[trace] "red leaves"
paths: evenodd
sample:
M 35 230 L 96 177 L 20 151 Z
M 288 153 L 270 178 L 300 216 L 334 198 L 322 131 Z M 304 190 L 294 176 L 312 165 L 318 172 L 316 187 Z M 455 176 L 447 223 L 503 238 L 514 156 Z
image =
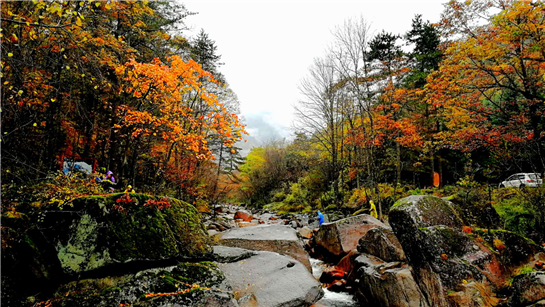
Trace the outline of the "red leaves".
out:
M 158 210 L 162 210 L 171 206 L 167 198 L 164 198 L 158 201 L 159 200 L 156 200 L 148 199 L 144 205 L 144 206 L 148 207 L 155 208 Z

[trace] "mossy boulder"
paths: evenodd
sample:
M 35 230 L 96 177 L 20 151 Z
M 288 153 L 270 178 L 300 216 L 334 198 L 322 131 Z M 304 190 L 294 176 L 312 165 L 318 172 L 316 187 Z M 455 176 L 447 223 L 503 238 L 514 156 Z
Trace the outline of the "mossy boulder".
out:
M 75 199 L 72 204 L 60 208 L 54 205 L 31 206 L 14 214 L 2 214 L 2 303 L 15 306 L 22 305 L 27 301 L 27 297 L 51 294 L 60 283 L 79 278 L 100 277 L 159 266 L 174 265 L 180 261 L 202 259 L 211 255 L 208 236 L 197 212 L 193 206 L 174 199 L 159 199 L 148 195 L 120 193 L 101 196 L 92 196 Z
M 223 274 L 216 265 L 210 262 L 199 262 L 195 263 L 181 263 L 176 266 L 144 270 L 134 274 L 76 281 L 65 284 L 60 287 L 53 297 L 46 301 L 45 305 L 53 307 L 59 307 L 132 306 L 224 306 L 238 306 L 233 293 Z
M 458 213 L 453 204 L 450 202 L 434 196 L 420 195 L 413 195 L 399 200 L 391 207 L 390 215 L 393 213 L 395 215 L 402 212 L 406 212 L 406 215 L 417 228 L 426 227 L 437 225 L 442 225 L 454 228 L 461 228 L 465 223 Z
M 195 207 L 175 199 L 161 200 L 169 204 L 168 208 L 159 209 L 151 204 L 157 200 L 150 196 L 139 194 L 115 194 L 110 196 L 93 196 L 75 199 L 71 205 L 58 210 L 46 210 L 42 225 L 42 232 L 48 242 L 55 247 L 58 259 L 65 274 L 70 275 L 80 274 L 106 268 L 110 266 L 140 261 L 153 261 L 173 259 L 189 259 L 202 258 L 211 254 L 208 235 Z
M 531 241 L 509 231 L 484 229 L 468 226 L 468 221 L 464 220 L 455 209 L 453 204 L 440 198 L 431 196 L 414 196 L 401 199 L 389 212 L 389 222 L 405 253 L 415 279 L 429 306 L 449 306 L 458 301 L 463 301 L 469 297 L 475 299 L 486 301 L 491 293 L 505 293 L 507 281 L 517 268 L 531 260 L 542 248 Z M 473 287 L 464 287 L 467 283 L 478 282 L 480 286 L 482 281 L 489 288 L 485 291 L 478 291 Z M 456 293 L 456 301 L 449 297 L 449 293 Z

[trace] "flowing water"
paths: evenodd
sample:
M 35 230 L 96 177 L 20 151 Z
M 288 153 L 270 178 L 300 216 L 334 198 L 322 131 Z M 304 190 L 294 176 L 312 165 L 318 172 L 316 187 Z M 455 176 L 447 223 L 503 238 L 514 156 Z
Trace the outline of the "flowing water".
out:
M 351 294 L 344 292 L 339 293 L 330 291 L 324 287 L 324 297 L 313 306 L 320 307 L 345 307 L 358 306 L 355 300 Z M 310 258 L 310 264 L 311 262 L 313 276 L 318 280 L 322 272 L 324 263 L 321 261 L 316 259 Z

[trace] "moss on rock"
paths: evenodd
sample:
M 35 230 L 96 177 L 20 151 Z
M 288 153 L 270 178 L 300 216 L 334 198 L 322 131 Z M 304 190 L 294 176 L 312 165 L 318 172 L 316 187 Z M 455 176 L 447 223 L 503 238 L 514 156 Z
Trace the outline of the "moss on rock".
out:
M 49 211 L 45 217 L 46 237 L 54 244 L 63 269 L 68 274 L 76 274 L 95 270 L 110 265 L 135 261 L 145 261 L 181 258 L 186 259 L 205 257 L 210 254 L 209 239 L 197 211 L 193 206 L 175 199 L 168 199 L 170 207 L 160 210 L 154 207 L 145 205 L 148 200 L 159 200 L 149 195 L 132 193 L 127 196 L 124 192 L 105 196 L 93 196 L 75 199 L 71 207 L 60 210 Z
M 86 306 L 118 306 L 122 304 L 133 306 L 209 306 L 211 302 L 216 302 L 220 306 L 234 306 L 234 296 L 230 288 L 225 282 L 225 276 L 212 262 L 198 262 L 196 263 L 181 263 L 176 266 L 147 270 L 134 274 L 130 274 L 117 277 L 110 277 L 95 279 L 89 279 L 71 282 L 61 286 L 53 297 L 47 301 L 53 307 Z

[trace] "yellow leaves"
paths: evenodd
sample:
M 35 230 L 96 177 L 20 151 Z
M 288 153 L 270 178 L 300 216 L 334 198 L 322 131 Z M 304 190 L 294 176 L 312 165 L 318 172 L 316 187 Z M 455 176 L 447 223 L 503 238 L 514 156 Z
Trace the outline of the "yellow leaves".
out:
M 78 16 L 76 19 L 76 25 L 80 27 L 82 27 L 83 23 L 82 25 L 82 21 Z

